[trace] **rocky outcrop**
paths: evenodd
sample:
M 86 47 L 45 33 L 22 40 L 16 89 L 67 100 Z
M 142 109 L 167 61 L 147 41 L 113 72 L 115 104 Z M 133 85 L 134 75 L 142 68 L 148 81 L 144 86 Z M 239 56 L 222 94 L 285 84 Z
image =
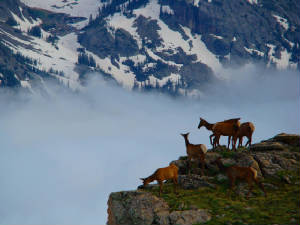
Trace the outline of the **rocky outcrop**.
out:
M 141 191 L 127 191 L 125 192 L 121 192 L 111 193 L 108 202 L 108 225 L 152 225 L 156 224 L 167 225 L 185 225 L 198 223 L 202 223 L 210 220 L 211 216 L 206 210 L 202 209 L 194 209 L 182 211 L 175 211 L 171 212 L 167 203 L 163 200 L 149 193 Z
M 263 177 L 280 178 L 284 183 L 290 184 L 294 181 L 287 175 L 282 176 L 281 171 L 288 171 L 299 170 L 300 166 L 299 135 L 280 134 L 272 138 L 253 145 L 250 149 L 240 150 L 237 153 L 225 151 L 208 151 L 206 155 L 205 164 L 205 172 L 206 176 L 200 177 L 199 162 L 195 162 L 191 170 L 191 174 L 187 176 L 187 157 L 181 157 L 177 160 L 170 162 L 178 166 L 179 170 L 178 182 L 181 189 L 189 190 L 203 188 L 215 189 L 219 183 L 226 182 L 227 177 L 219 173 L 218 169 L 213 162 L 217 157 L 222 157 L 223 163 L 229 165 L 249 166 L 254 168 L 258 171 L 258 175 Z M 109 198 L 108 205 L 108 225 L 132 225 L 136 224 L 143 225 L 176 225 L 190 225 L 205 222 L 211 219 L 210 213 L 205 209 L 200 209 L 193 207 L 180 206 L 177 211 L 172 211 L 164 200 L 153 195 L 150 192 L 158 188 L 157 184 L 147 186 L 146 190 L 141 190 L 112 193 Z M 245 197 L 248 191 L 247 183 L 240 183 L 235 190 L 236 194 Z M 274 184 L 268 183 L 264 183 L 267 188 L 274 190 L 278 189 Z

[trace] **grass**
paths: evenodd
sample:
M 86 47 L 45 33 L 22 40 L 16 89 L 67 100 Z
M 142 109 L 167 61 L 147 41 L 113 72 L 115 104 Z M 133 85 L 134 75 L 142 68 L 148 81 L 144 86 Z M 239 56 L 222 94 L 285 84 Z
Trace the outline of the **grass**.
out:
M 280 177 L 277 179 L 265 179 L 263 183 L 268 183 L 277 187 L 277 189 L 272 189 L 265 187 L 269 197 L 265 198 L 262 191 L 255 186 L 253 190 L 254 196 L 247 200 L 243 197 L 238 195 L 233 191 L 230 196 L 228 189 L 228 182 L 218 183 L 216 189 L 206 188 L 200 188 L 196 190 L 187 190 L 179 189 L 179 194 L 177 195 L 173 193 L 173 184 L 166 184 L 164 187 L 164 194 L 162 194 L 162 198 L 169 204 L 171 210 L 185 210 L 197 207 L 197 208 L 208 209 L 212 215 L 212 219 L 205 225 L 242 225 L 251 224 L 255 225 L 272 224 L 297 225 L 300 224 L 300 220 L 299 195 L 300 191 L 299 182 L 299 172 L 294 172 L 286 171 L 280 173 L 279 176 L 290 175 L 293 184 L 289 184 L 283 183 Z M 157 196 L 158 194 L 158 188 L 150 191 Z

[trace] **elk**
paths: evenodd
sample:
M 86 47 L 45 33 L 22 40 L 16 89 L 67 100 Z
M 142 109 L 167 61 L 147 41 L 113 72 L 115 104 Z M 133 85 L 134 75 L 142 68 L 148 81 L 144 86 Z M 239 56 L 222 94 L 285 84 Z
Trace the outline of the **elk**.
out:
M 249 190 L 247 194 L 246 198 L 249 199 L 249 195 L 253 188 L 253 182 L 255 182 L 264 193 L 267 198 L 267 194 L 264 188 L 264 185 L 258 180 L 257 175 L 257 170 L 251 167 L 242 167 L 234 165 L 235 166 L 225 167 L 223 164 L 221 160 L 221 156 L 214 161 L 214 162 L 218 167 L 221 172 L 225 172 L 226 175 L 230 181 L 230 186 L 231 192 L 234 188 L 236 179 L 245 180 L 248 184 Z
M 165 180 L 172 180 L 174 185 L 174 192 L 178 192 L 176 191 L 177 187 L 176 187 L 178 184 L 178 168 L 176 165 L 172 164 L 170 166 L 162 168 L 158 168 L 153 174 L 146 178 L 140 178 L 143 182 L 143 186 L 145 187 L 150 183 L 156 180 L 159 184 L 160 187 L 159 196 L 161 196 L 163 184 L 164 179 Z
M 240 121 L 239 123 L 240 118 L 235 118 L 227 120 L 221 121 L 223 122 L 218 122 L 214 124 L 211 124 L 206 121 L 202 118 L 200 116 L 200 122 L 198 126 L 198 130 L 199 129 L 203 126 L 207 128 L 206 129 L 210 130 L 214 133 L 211 135 L 210 136 L 210 142 L 213 146 L 214 149 L 217 145 L 220 146 L 219 141 L 221 135 L 226 136 L 228 136 L 228 144 L 227 148 L 229 149 L 230 141 L 232 137 L 236 134 L 240 125 Z M 234 150 L 235 148 L 235 143 L 233 142 L 232 146 Z M 212 138 L 214 137 L 214 139 L 212 142 Z
M 187 134 L 181 134 L 184 138 L 185 139 L 186 151 L 188 159 L 188 173 L 190 174 L 191 165 L 191 161 L 194 159 L 198 159 L 200 160 L 202 169 L 201 168 L 201 173 L 202 177 L 204 175 L 204 171 L 205 155 L 207 151 L 207 149 L 205 145 L 203 144 L 199 144 L 195 145 L 190 143 L 188 137 L 189 133 L 185 133 Z
M 249 122 L 244 122 L 246 123 L 242 123 L 239 128 L 238 131 L 234 137 L 233 135 L 233 143 L 236 143 L 237 139 L 239 139 L 239 142 L 238 147 L 242 147 L 243 138 L 245 135 L 248 139 L 248 140 L 245 146 L 246 148 L 248 144 L 249 146 L 251 146 L 252 139 L 252 135 L 255 129 L 255 127 L 253 123 Z

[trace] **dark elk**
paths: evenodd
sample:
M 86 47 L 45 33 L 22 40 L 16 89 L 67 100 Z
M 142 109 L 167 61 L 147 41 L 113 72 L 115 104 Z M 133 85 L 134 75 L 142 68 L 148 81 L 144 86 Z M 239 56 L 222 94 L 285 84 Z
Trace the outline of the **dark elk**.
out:
M 233 190 L 235 186 L 235 182 L 237 179 L 245 181 L 248 183 L 249 190 L 246 197 L 248 199 L 251 192 L 253 188 L 253 182 L 254 184 L 255 182 L 264 193 L 266 197 L 268 195 L 267 194 L 262 183 L 258 180 L 257 174 L 257 170 L 251 167 L 245 167 L 235 166 L 225 167 L 222 162 L 220 157 L 213 162 L 218 166 L 218 167 L 220 171 L 225 173 L 228 178 L 230 182 L 230 191 L 232 191 Z
M 238 147 L 242 147 L 243 137 L 247 137 L 248 139 L 247 143 L 246 143 L 245 147 L 249 146 L 250 148 L 252 141 L 252 137 L 254 130 L 255 132 L 255 127 L 253 123 L 251 122 L 244 122 L 246 123 L 242 123 L 239 128 L 238 131 L 234 137 L 233 135 L 233 143 L 236 143 L 237 139 L 239 139 L 239 142 Z

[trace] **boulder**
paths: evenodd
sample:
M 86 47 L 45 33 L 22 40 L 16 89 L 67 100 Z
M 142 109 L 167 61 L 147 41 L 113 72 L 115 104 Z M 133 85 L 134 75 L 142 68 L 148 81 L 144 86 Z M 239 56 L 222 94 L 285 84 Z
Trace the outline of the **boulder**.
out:
M 111 193 L 109 197 L 108 204 L 108 220 L 107 225 L 148 225 L 152 224 L 158 212 L 162 213 L 166 213 L 169 211 L 169 207 L 167 203 L 161 199 L 147 192 L 137 191 L 126 191 L 120 192 Z
M 200 175 L 190 174 L 192 175 L 179 175 L 178 178 L 178 182 L 181 187 L 181 188 L 186 189 L 197 189 L 201 187 L 206 187 L 215 188 L 215 185 L 209 182 L 208 180 L 212 180 L 210 178 L 203 176 L 205 177 L 201 177 Z
M 167 203 L 163 200 L 155 196 L 150 193 L 141 191 L 126 191 L 122 192 L 111 193 L 108 202 L 108 220 L 107 225 L 151 225 L 155 224 L 160 225 L 190 225 L 198 223 L 203 223 L 209 221 L 211 217 L 207 210 L 201 209 L 194 209 L 182 211 L 175 211 L 171 212 Z
M 288 134 L 282 133 L 277 135 L 273 138 L 273 139 L 279 142 L 281 142 L 287 144 L 291 146 L 300 146 L 300 135 L 292 134 Z
M 169 216 L 170 220 L 170 224 L 182 225 L 193 224 L 204 223 L 210 220 L 211 219 L 211 215 L 209 214 L 207 210 L 201 209 L 194 209 L 196 210 L 177 211 L 173 211 Z
M 287 150 L 287 147 L 283 144 L 280 142 L 279 142 L 264 141 L 259 143 L 251 145 L 250 150 L 251 151 L 283 151 Z

